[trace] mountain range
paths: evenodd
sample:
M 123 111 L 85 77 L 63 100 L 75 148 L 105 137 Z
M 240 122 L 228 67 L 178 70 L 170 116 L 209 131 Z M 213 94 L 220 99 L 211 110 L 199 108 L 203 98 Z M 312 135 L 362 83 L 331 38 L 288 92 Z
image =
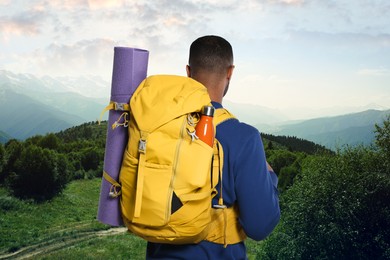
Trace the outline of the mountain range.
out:
M 109 87 L 104 85 L 103 81 L 98 78 L 55 78 L 45 77 L 39 78 L 33 75 L 25 74 L 17 74 L 7 71 L 0 71 L 0 129 L 2 138 L 2 142 L 10 138 L 23 139 L 34 135 L 55 132 L 89 121 L 93 121 L 98 119 L 101 111 L 109 101 L 109 95 L 106 99 L 98 97 Z M 84 92 L 76 91 L 81 88 Z
M 83 123 L 97 120 L 102 110 L 109 101 L 110 83 L 96 76 L 89 76 L 74 78 L 61 77 L 57 78 L 47 76 L 39 77 L 29 74 L 16 74 L 9 71 L 0 70 L 0 142 L 4 143 L 11 138 L 24 139 L 34 135 L 41 135 L 51 132 L 57 132 Z M 297 121 L 288 121 L 288 117 L 278 110 L 256 105 L 238 104 L 224 100 L 224 105 L 241 120 L 257 127 L 260 132 L 278 135 L 294 136 L 312 141 L 330 148 L 334 148 L 338 145 L 350 144 L 354 145 L 359 143 L 370 144 L 374 138 L 374 125 L 383 121 L 386 115 L 390 114 L 390 110 L 370 110 L 338 116 L 326 117 Z M 103 119 L 107 118 L 107 114 Z
M 354 146 L 357 145 L 370 145 L 375 138 L 375 124 L 381 125 L 388 115 L 390 117 L 390 110 L 383 110 L 385 111 L 371 109 L 366 111 L 331 117 L 326 117 L 311 119 L 296 123 L 282 124 L 265 130 L 270 133 L 277 135 L 294 136 L 305 139 L 332 149 L 342 148 L 342 146 L 346 144 Z

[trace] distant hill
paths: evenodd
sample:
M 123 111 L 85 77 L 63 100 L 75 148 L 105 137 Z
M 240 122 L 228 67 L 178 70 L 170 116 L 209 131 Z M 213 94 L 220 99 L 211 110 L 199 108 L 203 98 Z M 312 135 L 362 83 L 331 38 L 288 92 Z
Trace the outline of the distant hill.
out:
M 286 121 L 288 118 L 279 111 L 278 110 L 265 107 L 257 105 L 245 104 L 239 104 L 228 101 L 224 101 L 223 105 L 241 121 L 253 125 L 258 125 L 263 124 L 267 126 L 271 125 L 275 123 Z
M 17 74 L 7 71 L 0 71 L 0 90 L 9 89 L 16 93 L 25 95 L 41 103 L 67 113 L 76 115 L 82 118 L 86 121 L 96 120 L 99 116 L 102 109 L 106 106 L 109 101 L 109 94 L 107 90 L 110 84 L 96 78 L 67 78 L 63 77 L 58 79 L 47 76 L 40 78 L 27 74 Z M 98 98 L 98 95 L 105 96 L 105 98 Z
M 0 121 L 1 119 L 0 130 L 4 133 L 1 140 L 2 144 L 11 138 L 24 139 L 33 135 L 59 131 L 88 121 L 94 121 L 98 119 L 102 110 L 107 104 L 109 100 L 108 90 L 109 88 L 108 83 L 97 77 L 73 78 L 52 78 L 47 76 L 39 78 L 33 75 L 27 74 L 15 74 L 8 71 L 0 70 Z M 100 97 L 101 95 L 106 95 L 105 99 Z M 107 120 L 107 112 L 103 118 Z
M 72 92 L 63 92 L 59 93 L 47 92 L 36 92 L 29 95 L 29 96 L 34 99 L 39 101 L 48 106 L 67 113 L 74 115 L 83 119 L 83 123 L 84 122 L 90 121 L 98 119 L 103 108 L 107 105 L 109 101 L 109 96 L 105 103 L 101 102 L 98 102 L 98 100 L 82 96 L 76 93 Z
M 41 103 L 24 95 L 13 92 L 12 90 L 7 89 L 0 92 L 0 121 L 1 123 L 0 130 L 13 138 L 20 139 L 24 139 L 31 136 L 39 134 L 45 134 L 49 132 L 56 132 L 84 122 L 84 119 L 75 115 L 69 114 Z
M 316 143 L 333 149 L 337 147 L 340 147 L 345 144 L 352 145 L 357 145 L 359 144 L 368 145 L 372 143 L 375 137 L 375 124 L 381 124 L 387 115 L 390 114 L 390 110 L 383 111 L 377 110 L 368 110 L 362 112 L 338 116 L 313 119 L 291 124 L 279 125 L 278 128 L 270 131 L 269 132 L 276 135 L 282 135 L 295 136 L 299 138 L 303 138 Z

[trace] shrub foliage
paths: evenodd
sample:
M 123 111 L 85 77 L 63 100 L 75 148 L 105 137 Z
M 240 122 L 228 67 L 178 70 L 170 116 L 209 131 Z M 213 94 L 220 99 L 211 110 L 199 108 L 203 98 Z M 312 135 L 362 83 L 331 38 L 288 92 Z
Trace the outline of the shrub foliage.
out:
M 390 157 L 385 155 L 386 149 L 373 147 L 348 147 L 334 155 L 309 156 L 303 161 L 302 169 L 291 188 L 281 194 L 281 201 L 282 218 L 280 224 L 267 240 L 263 242 L 261 249 L 258 254 L 259 259 L 390 259 L 390 253 L 390 190 L 390 173 L 388 168 Z M 380 136 L 388 131 L 378 126 Z M 389 127 L 389 123 L 385 123 L 383 127 Z

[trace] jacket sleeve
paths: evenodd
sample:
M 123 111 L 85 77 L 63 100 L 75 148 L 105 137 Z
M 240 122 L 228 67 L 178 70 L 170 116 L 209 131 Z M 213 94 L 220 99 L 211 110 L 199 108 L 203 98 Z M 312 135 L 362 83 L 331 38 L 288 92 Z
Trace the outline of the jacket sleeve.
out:
M 280 218 L 280 211 L 277 187 L 278 178 L 275 173 L 267 170 L 266 159 L 263 145 L 258 130 L 246 141 L 236 159 L 235 168 L 235 190 L 240 212 L 240 221 L 248 237 L 258 241 L 267 237 L 272 231 L 278 223 Z

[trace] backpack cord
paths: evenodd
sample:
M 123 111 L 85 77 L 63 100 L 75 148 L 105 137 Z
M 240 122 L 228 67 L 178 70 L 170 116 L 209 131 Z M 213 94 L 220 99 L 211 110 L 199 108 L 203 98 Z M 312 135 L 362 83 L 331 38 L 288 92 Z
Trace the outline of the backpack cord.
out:
M 224 247 L 226 248 L 228 244 L 227 243 L 227 219 L 227 207 L 228 206 L 224 205 L 223 196 L 223 168 L 220 166 L 222 166 L 221 159 L 223 160 L 223 158 L 221 158 L 221 153 L 220 148 L 218 142 L 216 145 L 218 152 L 219 162 L 220 160 L 219 168 L 218 173 L 219 171 L 220 192 L 220 196 L 218 200 L 218 205 L 214 205 L 214 207 L 221 209 L 222 209 L 224 216 Z
M 220 206 L 224 206 L 223 197 L 223 183 L 222 166 L 221 168 L 222 163 L 220 161 L 219 168 L 219 174 L 220 190 L 220 196 L 218 201 L 218 205 Z M 218 143 L 217 142 L 217 146 L 219 161 L 221 160 L 220 152 L 220 148 Z M 222 159 L 223 161 L 223 158 Z
M 120 126 L 127 127 L 128 127 L 129 120 L 128 117 L 128 112 L 123 112 L 119 118 L 112 124 L 112 128 L 113 130 L 118 127 Z M 119 123 L 122 118 L 123 118 L 123 123 Z

